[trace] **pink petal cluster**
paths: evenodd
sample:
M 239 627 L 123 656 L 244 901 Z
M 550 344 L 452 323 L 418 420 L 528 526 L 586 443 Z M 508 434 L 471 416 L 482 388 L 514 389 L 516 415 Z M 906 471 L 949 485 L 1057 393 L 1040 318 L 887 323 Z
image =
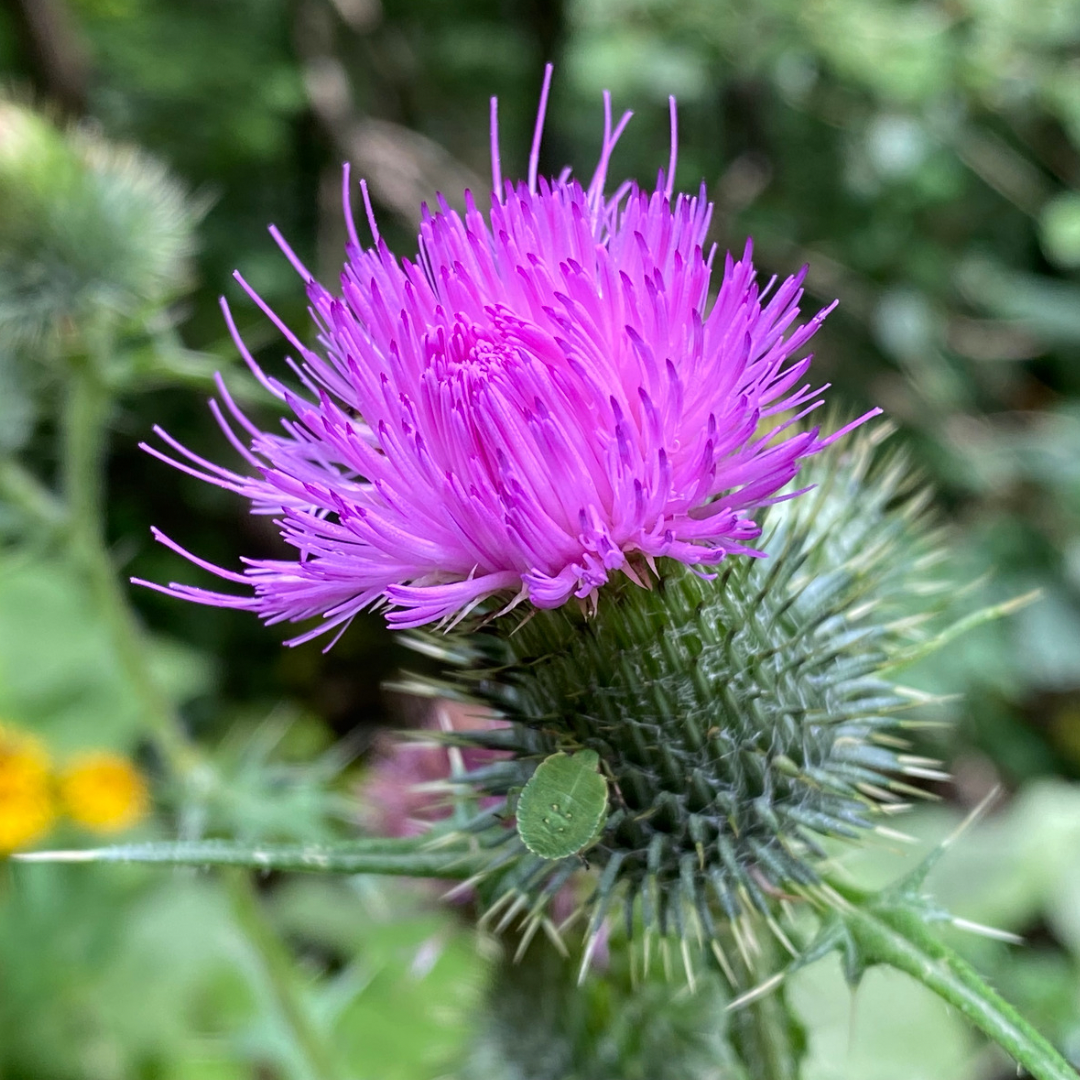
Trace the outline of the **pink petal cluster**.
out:
M 641 583 L 660 556 L 707 568 L 731 554 L 759 555 L 748 543 L 760 532 L 750 515 L 794 479 L 800 464 L 855 425 L 827 437 L 794 422 L 821 404 L 820 390 L 805 380 L 811 357 L 796 358 L 831 307 L 798 324 L 804 272 L 759 290 L 748 244 L 741 259 L 725 258 L 718 294 L 710 300 L 715 248 L 705 249 L 712 207 L 704 193 L 674 196 L 675 114 L 672 100 L 672 155 L 651 193 L 628 181 L 605 195 L 609 158 L 631 114 L 614 125 L 608 95 L 599 164 L 585 187 L 566 172 L 551 181 L 536 176 L 548 70 L 526 183 L 502 182 L 492 101 L 493 196 L 485 213 L 466 191 L 463 217 L 440 197 L 437 211 L 424 210 L 416 260 L 397 259 L 382 240 L 361 184 L 375 246 L 363 248 L 352 224 L 339 294 L 320 286 L 272 229 L 307 285 L 318 347 L 307 348 L 239 278 L 254 300 L 294 346 L 301 393 L 262 373 L 225 314 L 239 348 L 259 380 L 293 412 L 280 433 L 261 432 L 245 417 L 218 379 L 225 410 L 212 405 L 228 437 L 251 468 L 246 476 L 200 459 L 159 431 L 181 460 L 153 451 L 180 468 L 251 499 L 254 512 L 274 515 L 297 558 L 248 560 L 241 574 L 211 566 L 157 535 L 194 562 L 255 592 L 239 597 L 175 583 L 163 590 L 189 600 L 254 610 L 268 622 L 322 619 L 296 642 L 347 624 L 362 609 L 383 604 L 391 627 L 452 621 L 492 595 L 551 609 L 574 597 L 590 602 L 615 573 Z
M 510 752 L 466 746 L 454 748 L 434 742 L 407 741 L 388 737 L 378 741 L 375 756 L 359 790 L 359 820 L 374 836 L 409 837 L 424 835 L 436 823 L 450 817 L 454 808 L 445 786 L 455 774 L 479 769 L 511 757 Z M 451 701 L 440 701 L 422 727 L 443 733 L 499 729 L 508 725 L 477 706 L 467 707 Z M 571 880 L 555 893 L 545 911 L 557 927 L 580 914 L 578 882 Z M 608 966 L 609 922 L 602 923 L 592 951 L 590 967 L 601 971 Z M 445 881 L 431 882 L 442 899 L 465 905 L 475 900 L 475 891 L 465 883 L 447 891 Z M 502 796 L 488 796 L 480 799 L 480 808 L 491 809 L 505 802 Z M 503 826 L 512 830 L 513 818 L 508 814 Z
M 437 789 L 439 782 L 448 782 L 455 772 L 476 770 L 510 757 L 507 752 L 467 746 L 453 749 L 437 742 L 404 741 L 399 738 L 384 738 L 377 744 L 374 762 L 365 777 L 360 793 L 360 818 L 373 835 L 393 837 L 419 836 L 427 832 L 433 824 L 450 816 L 453 804 L 446 791 Z M 423 726 L 442 733 L 497 729 L 508 726 L 477 707 L 470 708 L 443 700 Z M 482 798 L 481 805 L 487 808 L 503 803 L 503 797 Z

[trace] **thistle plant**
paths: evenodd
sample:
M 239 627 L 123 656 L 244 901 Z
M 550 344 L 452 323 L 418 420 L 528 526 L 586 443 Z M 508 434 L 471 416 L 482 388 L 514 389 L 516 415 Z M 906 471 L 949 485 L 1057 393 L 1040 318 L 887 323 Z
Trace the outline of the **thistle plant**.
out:
M 494 101 L 491 109 L 493 193 L 485 209 L 467 192 L 462 216 L 443 200 L 423 217 L 415 260 L 397 260 L 381 237 L 364 184 L 360 188 L 373 246 L 362 245 L 344 189 L 350 243 L 338 293 L 320 286 L 274 229 L 275 238 L 306 284 L 317 340 L 309 349 L 239 277 L 250 296 L 295 349 L 292 386 L 261 369 L 224 313 L 250 371 L 289 412 L 279 433 L 259 430 L 219 378 L 214 413 L 245 465 L 239 472 L 201 458 L 161 430 L 152 454 L 251 501 L 252 512 L 273 516 L 295 557 L 246 560 L 240 570 L 213 566 L 158 532 L 160 540 L 236 588 L 224 593 L 189 584 L 150 585 L 178 598 L 253 611 L 269 623 L 315 621 L 290 643 L 344 633 L 357 613 L 373 607 L 444 671 L 402 681 L 411 691 L 458 700 L 503 722 L 443 733 L 444 746 L 501 754 L 471 768 L 464 753 L 443 786 L 448 813 L 421 836 L 281 847 L 205 842 L 109 848 L 78 857 L 440 877 L 474 891 L 487 925 L 512 936 L 525 957 L 539 931 L 561 948 L 574 921 L 583 929 L 582 972 L 603 933 L 649 977 L 650 956 L 677 957 L 691 985 L 723 977 L 735 1002 L 730 1031 L 731 1075 L 780 1080 L 798 1076 L 798 1040 L 783 998 L 783 948 L 792 967 L 838 948 L 853 983 L 868 966 L 886 962 L 913 975 L 967 1015 L 1041 1080 L 1075 1075 L 1059 1054 L 931 933 L 943 914 L 922 895 L 923 869 L 880 896 L 858 894 L 838 880 L 828 854 L 834 842 L 867 843 L 941 768 L 910 749 L 906 729 L 918 698 L 894 682 L 894 672 L 965 626 L 944 623 L 940 547 L 902 457 L 879 451 L 886 429 L 872 411 L 848 423 L 813 424 L 825 388 L 814 386 L 804 349 L 831 307 L 799 323 L 804 273 L 758 287 L 750 248 L 719 265 L 707 241 L 711 208 L 704 195 L 675 195 L 675 105 L 670 159 L 651 192 L 627 180 L 608 194 L 609 159 L 628 122 L 606 104 L 599 162 L 588 183 L 538 175 L 549 68 L 524 183 L 503 182 Z M 576 901 L 568 917 L 554 916 L 554 901 L 569 885 Z M 818 934 L 807 938 L 796 908 L 816 917 Z

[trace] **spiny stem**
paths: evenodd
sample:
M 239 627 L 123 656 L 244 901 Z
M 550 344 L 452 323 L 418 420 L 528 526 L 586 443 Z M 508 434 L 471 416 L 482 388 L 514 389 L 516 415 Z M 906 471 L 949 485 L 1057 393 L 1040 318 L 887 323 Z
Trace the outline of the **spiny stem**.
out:
M 382 874 L 464 881 L 482 870 L 483 865 L 474 852 L 460 846 L 432 849 L 427 838 L 400 839 L 362 838 L 338 844 L 259 844 L 214 840 L 160 842 L 112 846 L 107 848 L 45 851 L 15 854 L 11 858 L 18 862 L 80 863 L 101 862 L 132 863 L 167 866 L 228 867 L 264 872 L 310 872 L 356 874 Z
M 867 964 L 886 964 L 910 975 L 958 1010 L 1008 1053 L 1036 1080 L 1076 1080 L 1077 1072 L 1046 1039 L 1003 998 L 963 959 L 937 939 L 918 912 L 900 903 L 874 904 L 872 898 L 862 898 L 846 905 L 837 913 L 857 945 L 862 961 Z
M 315 1080 L 338 1080 L 341 1074 L 321 1035 L 313 1024 L 296 981 L 292 958 L 264 913 L 249 874 L 240 870 L 228 870 L 223 875 L 234 918 L 248 941 L 256 951 L 263 983 L 283 1021 L 292 1034 L 294 1044 L 304 1057 L 307 1073 Z

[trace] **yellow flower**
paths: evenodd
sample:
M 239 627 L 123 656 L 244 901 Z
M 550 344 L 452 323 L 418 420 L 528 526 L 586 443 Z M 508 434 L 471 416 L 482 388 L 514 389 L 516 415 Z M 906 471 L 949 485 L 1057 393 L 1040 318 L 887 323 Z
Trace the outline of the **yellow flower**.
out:
M 90 752 L 73 761 L 59 776 L 59 786 L 61 803 L 66 814 L 79 825 L 97 832 L 116 832 L 129 827 L 145 816 L 149 803 L 148 791 L 144 779 L 132 763 L 123 756 L 107 752 Z
M 48 752 L 36 738 L 8 727 L 0 726 L 0 856 L 37 841 L 46 834 L 53 822 L 56 814 Z

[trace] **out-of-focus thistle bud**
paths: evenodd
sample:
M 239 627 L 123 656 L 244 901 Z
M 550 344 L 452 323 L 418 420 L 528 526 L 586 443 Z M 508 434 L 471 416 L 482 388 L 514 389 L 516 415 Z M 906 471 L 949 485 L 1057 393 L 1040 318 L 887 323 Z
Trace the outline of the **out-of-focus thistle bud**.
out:
M 936 763 L 908 754 L 902 731 L 913 698 L 891 682 L 886 671 L 931 641 L 928 617 L 941 605 L 935 551 L 924 516 L 925 496 L 911 480 L 901 455 L 878 455 L 875 446 L 888 431 L 881 425 L 805 465 L 798 481 L 813 491 L 767 509 L 760 543 L 768 559 L 726 559 L 712 577 L 666 561 L 649 589 L 625 583 L 604 587 L 594 614 L 572 606 L 532 612 L 512 626 L 503 618 L 467 638 L 415 634 L 414 645 L 453 664 L 452 684 L 432 684 L 430 692 L 455 693 L 494 709 L 513 726 L 508 730 L 458 732 L 452 738 L 460 745 L 511 750 L 513 759 L 455 778 L 459 789 L 505 796 L 504 817 L 514 814 L 518 793 L 542 760 L 558 751 L 595 750 L 608 783 L 608 819 L 594 843 L 579 855 L 549 861 L 530 852 L 515 832 L 479 814 L 473 824 L 484 842 L 502 846 L 489 877 L 489 899 L 499 911 L 525 915 L 527 931 L 543 920 L 546 902 L 586 861 L 598 871 L 595 889 L 584 907 L 591 934 L 620 906 L 630 929 L 686 939 L 714 937 L 716 923 L 775 908 L 776 898 L 815 884 L 823 837 L 860 838 L 917 791 L 904 777 L 937 777 Z
M 109 312 L 130 316 L 172 297 L 186 285 L 198 211 L 162 165 L 133 149 L 112 144 L 87 126 L 63 131 L 32 109 L 9 100 L 0 102 L 0 329 L 8 346 L 35 343 L 51 332 Z
M 79 168 L 77 157 L 59 130 L 43 116 L 28 108 L 10 101 L 0 101 L 0 186 L 5 196 L 5 209 L 0 221 L 5 239 L 10 231 L 24 224 L 15 212 L 62 197 L 65 190 L 76 181 Z
M 467 1062 L 458 1074 L 471 1080 L 608 1080 L 736 1080 L 746 1075 L 735 1063 L 725 1036 L 726 989 L 719 973 L 703 975 L 693 995 L 655 969 L 650 978 L 632 970 L 631 957 L 626 951 L 615 951 L 603 977 L 591 978 L 579 985 L 573 970 L 548 940 L 539 938 L 519 961 L 507 953 L 497 964 Z

